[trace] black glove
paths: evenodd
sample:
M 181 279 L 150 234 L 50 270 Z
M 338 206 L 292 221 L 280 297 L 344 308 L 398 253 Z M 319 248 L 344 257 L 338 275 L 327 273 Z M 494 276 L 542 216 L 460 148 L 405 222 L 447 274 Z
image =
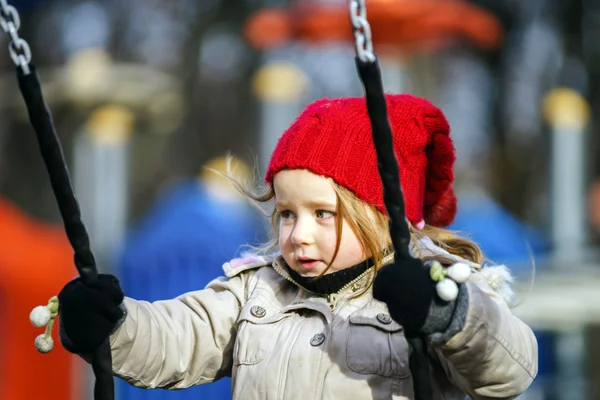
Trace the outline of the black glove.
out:
M 373 283 L 373 294 L 374 298 L 387 304 L 391 317 L 398 323 L 404 327 L 406 337 L 410 338 L 418 336 L 423 328 L 427 319 L 430 307 L 436 296 L 435 282 L 430 277 L 429 266 L 418 259 L 409 259 L 382 267 L 378 272 Z
M 112 275 L 99 274 L 97 281 L 88 286 L 83 284 L 80 278 L 75 279 L 67 284 L 58 295 L 59 303 L 59 311 L 61 330 L 61 339 L 64 347 L 70 352 L 80 354 L 90 353 L 101 345 L 115 329 L 117 324 L 125 314 L 120 306 L 124 298 L 124 294 L 116 277 Z

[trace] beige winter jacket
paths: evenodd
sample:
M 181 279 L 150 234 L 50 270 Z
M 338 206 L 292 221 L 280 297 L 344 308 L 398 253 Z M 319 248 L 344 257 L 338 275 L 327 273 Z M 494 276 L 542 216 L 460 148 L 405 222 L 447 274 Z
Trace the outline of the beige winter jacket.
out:
M 290 282 L 285 270 L 276 262 L 267 266 L 259 262 L 225 265 L 226 276 L 211 282 L 206 289 L 185 294 L 173 300 L 150 303 L 126 298 L 124 304 L 128 313 L 122 325 L 111 337 L 114 373 L 136 386 L 147 388 L 161 387 L 177 389 L 211 382 L 223 376 L 232 376 L 233 398 L 239 400 L 413 399 L 412 381 L 408 363 L 409 348 L 401 327 L 389 317 L 386 305 L 374 299 L 370 290 L 358 297 L 352 298 L 369 283 L 371 275 L 367 273 L 347 286 L 335 296 L 324 297 L 311 294 Z M 528 387 L 537 373 L 537 342 L 530 328 L 513 315 L 499 294 L 492 290 L 481 273 L 476 273 L 465 286 L 469 300 L 464 327 L 447 341 L 430 346 L 434 396 L 436 400 L 464 399 L 466 393 L 474 400 L 514 398 Z

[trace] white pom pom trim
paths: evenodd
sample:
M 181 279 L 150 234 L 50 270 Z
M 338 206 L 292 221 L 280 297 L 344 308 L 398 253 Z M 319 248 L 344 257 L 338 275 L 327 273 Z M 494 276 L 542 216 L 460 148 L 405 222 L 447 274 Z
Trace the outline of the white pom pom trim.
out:
M 472 273 L 469 279 L 475 283 L 489 286 L 495 292 L 511 307 L 514 301 L 515 295 L 512 285 L 514 282 L 514 278 L 511 274 L 510 270 L 504 265 L 489 265 L 483 266 L 450 253 L 446 250 L 434 244 L 432 240 L 428 237 L 424 237 L 414 243 L 413 245 L 411 241 L 411 253 L 420 258 L 441 256 L 446 259 L 458 263 L 463 263 L 469 265 Z
M 37 306 L 31 311 L 30 316 L 30 321 L 34 326 L 38 327 L 42 327 L 47 325 L 51 318 L 51 314 L 47 306 Z
M 54 296 L 49 299 L 47 306 L 38 306 L 33 309 L 30 314 L 30 320 L 33 325 L 37 327 L 41 327 L 46 326 L 45 333 L 38 336 L 35 340 L 36 349 L 41 353 L 48 353 L 54 348 L 54 342 L 51 336 L 52 327 L 59 311 L 59 302 L 57 296 Z
M 462 283 L 466 282 L 469 278 L 471 274 L 471 267 L 464 263 L 455 263 L 446 269 L 447 276 L 453 280 L 458 283 Z
M 44 334 L 42 334 L 35 338 L 35 344 L 36 348 L 39 352 L 44 354 L 48 353 L 52 350 L 54 346 L 54 342 L 51 336 Z
M 458 288 L 457 283 L 450 279 L 443 279 L 436 284 L 436 290 L 439 297 L 443 300 L 448 301 L 452 301 L 456 299 L 458 294 Z

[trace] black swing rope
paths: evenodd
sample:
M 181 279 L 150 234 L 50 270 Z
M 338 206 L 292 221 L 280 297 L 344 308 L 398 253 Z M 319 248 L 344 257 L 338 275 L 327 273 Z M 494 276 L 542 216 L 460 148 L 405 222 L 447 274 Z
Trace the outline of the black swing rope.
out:
M 17 75 L 18 83 L 28 111 L 30 121 L 35 131 L 40 151 L 45 164 L 64 225 L 67 237 L 74 251 L 74 262 L 83 283 L 89 285 L 97 280 L 98 274 L 95 258 L 91 250 L 88 233 L 82 220 L 79 205 L 73 190 L 69 172 L 64 157 L 62 148 L 55 130 L 51 113 L 44 100 L 40 83 L 35 67 L 29 64 L 30 74 L 25 74 L 19 69 Z M 114 383 L 112 373 L 112 357 L 108 337 L 103 344 L 92 353 L 92 368 L 96 379 L 94 389 L 94 400 L 114 400 Z
M 350 17 L 356 40 L 356 65 L 359 77 L 363 85 L 365 92 L 366 105 L 371 124 L 372 135 L 377 157 L 379 173 L 382 181 L 384 202 L 389 218 L 389 229 L 393 247 L 395 263 L 412 259 L 409 248 L 410 240 L 410 233 L 408 224 L 405 217 L 405 205 L 399 175 L 399 165 L 393 150 L 393 137 L 387 111 L 387 107 L 379 64 L 377 58 L 374 54 L 369 23 L 366 18 L 366 8 L 364 0 L 350 0 Z M 413 383 L 413 389 L 415 400 L 433 400 L 428 350 L 424 337 L 407 338 L 411 351 L 409 357 L 409 367 L 411 371 Z
M 389 229 L 394 250 L 395 262 L 412 259 L 409 249 L 410 235 L 408 224 L 405 218 L 405 205 L 400 182 L 398 162 L 393 150 L 393 141 L 391 128 L 388 118 L 387 107 L 382 82 L 380 69 L 377 60 L 364 62 L 357 57 L 356 62 L 358 72 L 365 91 L 366 104 L 371 124 L 372 134 L 377 156 L 379 172 L 382 181 L 384 201 L 389 218 Z M 409 366 L 412 375 L 415 400 L 432 400 L 433 396 L 430 376 L 428 351 L 424 338 L 417 337 L 408 339 L 411 349 L 409 357 Z

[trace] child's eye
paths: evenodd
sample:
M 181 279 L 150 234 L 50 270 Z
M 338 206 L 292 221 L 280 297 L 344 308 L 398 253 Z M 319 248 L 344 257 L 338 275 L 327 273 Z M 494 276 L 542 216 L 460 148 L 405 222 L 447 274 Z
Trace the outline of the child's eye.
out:
M 292 211 L 288 210 L 280 210 L 282 211 L 278 211 L 282 219 L 290 219 L 294 218 L 294 215 Z
M 325 210 L 317 210 L 316 213 L 317 218 L 324 219 L 326 219 L 331 218 L 335 216 L 335 212 L 333 212 Z

